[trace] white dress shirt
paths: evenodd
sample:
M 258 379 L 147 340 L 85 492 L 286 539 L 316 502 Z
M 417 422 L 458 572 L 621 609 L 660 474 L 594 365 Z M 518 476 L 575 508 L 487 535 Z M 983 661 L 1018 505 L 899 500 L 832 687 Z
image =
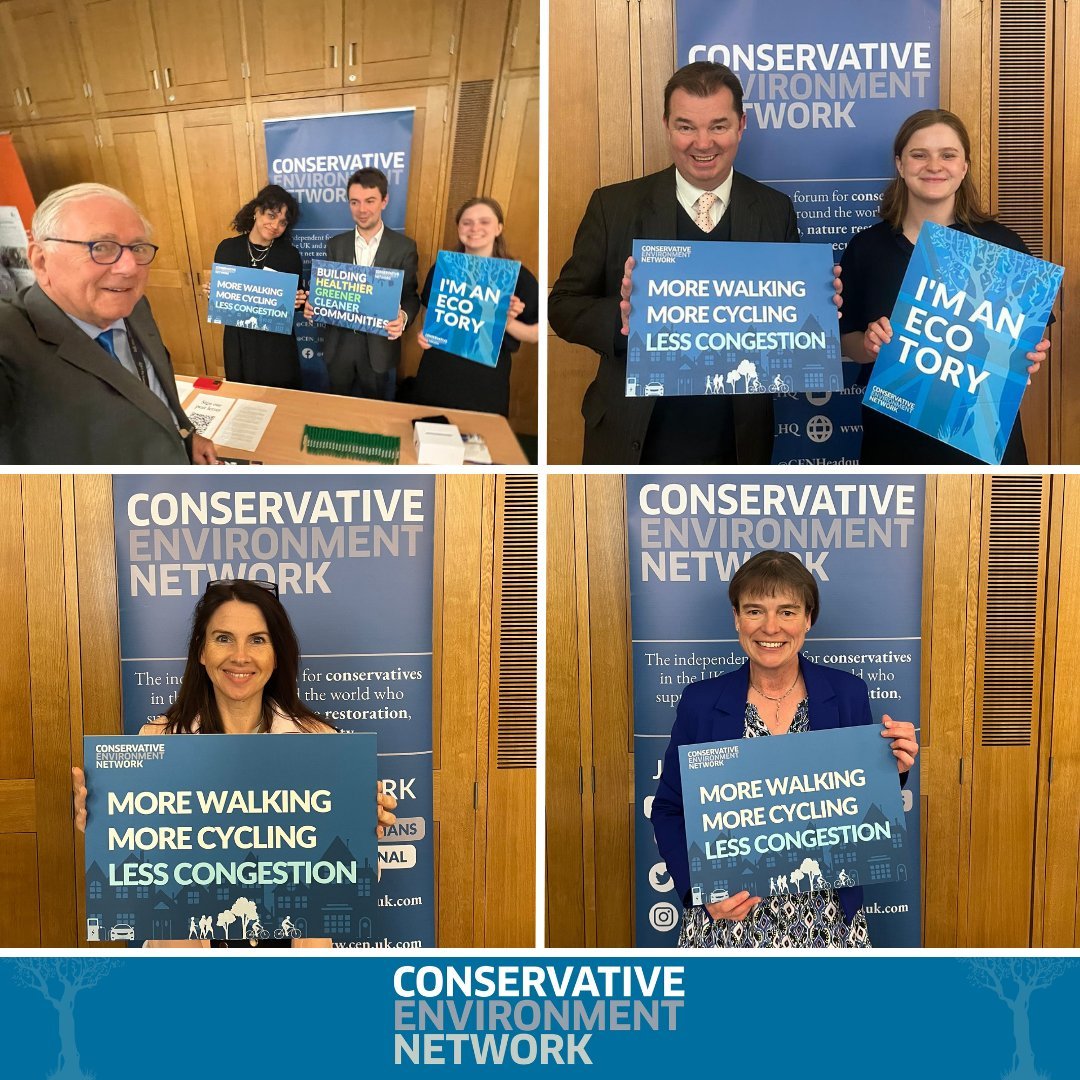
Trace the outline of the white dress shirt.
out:
M 730 202 L 734 170 L 730 170 L 726 179 L 710 192 L 716 196 L 716 200 L 710 208 L 709 213 L 713 228 L 718 224 Z M 697 217 L 696 203 L 703 190 L 692 186 L 676 169 L 676 189 L 678 201 L 693 220 Z

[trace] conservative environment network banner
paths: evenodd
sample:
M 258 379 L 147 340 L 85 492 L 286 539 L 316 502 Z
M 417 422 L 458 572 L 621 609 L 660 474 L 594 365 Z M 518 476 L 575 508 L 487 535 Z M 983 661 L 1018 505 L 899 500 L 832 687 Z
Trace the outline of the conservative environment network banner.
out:
M 269 182 L 280 185 L 297 198 L 301 214 L 289 237 L 303 259 L 303 280 L 309 281 L 311 259 L 325 259 L 327 238 L 355 228 L 349 209 L 346 184 L 350 174 L 362 168 L 377 168 L 388 177 L 388 203 L 382 218 L 388 228 L 403 231 L 406 217 L 414 109 L 410 108 L 265 120 L 264 127 Z M 305 390 L 324 391 L 328 385 L 318 327 L 298 317 L 296 325 Z
M 802 241 L 831 244 L 836 262 L 853 234 L 875 223 L 880 194 L 893 174 L 892 141 L 903 120 L 920 109 L 939 105 L 940 0 L 911 0 L 903 5 L 877 0 L 852 5 L 848 0 L 823 0 L 812 5 L 801 0 L 676 0 L 677 66 L 704 59 L 729 65 L 743 84 L 747 128 L 738 151 L 737 168 L 754 179 L 785 192 L 795 205 Z M 782 395 L 776 400 L 774 464 L 856 463 L 861 441 L 859 366 L 848 362 L 843 392 Z
M 356 939 L 359 947 L 434 943 L 434 899 L 432 822 L 432 613 L 434 530 L 434 479 L 428 476 L 368 477 L 305 474 L 303 478 L 273 477 L 258 484 L 218 474 L 207 479 L 183 476 L 115 476 L 113 488 L 118 583 L 124 730 L 132 735 L 173 701 L 183 672 L 193 607 L 212 579 L 242 577 L 275 580 L 301 645 L 300 694 L 306 705 L 340 730 L 376 732 L 383 787 L 398 799 L 398 822 L 379 845 L 378 912 L 372 933 Z
M 660 475 L 627 477 L 633 677 L 636 826 L 636 945 L 674 946 L 682 907 L 673 882 L 660 858 L 648 816 L 679 699 L 685 685 L 735 670 L 746 661 L 735 632 L 727 590 L 733 572 L 752 555 L 764 549 L 786 550 L 798 556 L 818 582 L 822 610 L 802 650 L 811 661 L 853 672 L 867 683 L 874 720 L 885 714 L 920 726 L 920 658 L 924 477 L 860 476 L 857 481 L 810 474 L 782 479 L 753 474 L 737 479 Z M 900 883 L 865 890 L 871 941 L 877 946 L 916 947 L 920 944 L 919 865 L 915 856 L 896 873 Z M 919 853 L 918 762 L 902 793 L 910 852 Z

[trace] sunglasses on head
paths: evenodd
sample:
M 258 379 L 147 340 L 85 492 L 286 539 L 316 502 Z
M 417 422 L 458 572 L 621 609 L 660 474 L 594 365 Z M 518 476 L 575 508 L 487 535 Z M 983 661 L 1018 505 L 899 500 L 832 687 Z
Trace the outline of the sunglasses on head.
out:
M 229 578 L 211 580 L 207 585 L 206 592 L 217 586 L 229 586 L 239 582 L 243 582 L 247 584 L 253 585 L 273 594 L 275 598 L 279 598 L 279 592 L 278 585 L 272 581 L 257 579 Z

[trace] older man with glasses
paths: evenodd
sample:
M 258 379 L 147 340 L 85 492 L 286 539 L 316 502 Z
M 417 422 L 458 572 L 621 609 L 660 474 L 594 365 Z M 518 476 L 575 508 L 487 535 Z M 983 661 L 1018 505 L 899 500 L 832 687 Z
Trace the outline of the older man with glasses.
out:
M 195 434 L 178 398 L 171 361 L 144 296 L 150 265 L 159 249 L 149 241 L 151 227 L 134 203 L 120 191 L 98 184 L 80 184 L 52 192 L 39 206 L 32 220 L 29 259 L 37 280 L 13 298 L 0 301 L 0 464 L 22 465 L 214 464 L 217 460 L 212 442 Z

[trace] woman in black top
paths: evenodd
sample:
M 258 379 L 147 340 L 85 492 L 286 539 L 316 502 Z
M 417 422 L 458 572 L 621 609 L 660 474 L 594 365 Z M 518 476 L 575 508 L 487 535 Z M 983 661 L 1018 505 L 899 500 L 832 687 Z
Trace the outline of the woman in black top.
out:
M 1021 237 L 980 211 L 969 171 L 970 139 L 961 119 L 944 109 L 918 111 L 903 123 L 893 144 L 897 174 L 883 194 L 879 214 L 883 221 L 854 236 L 842 257 L 843 303 L 840 328 L 843 354 L 863 364 L 872 364 L 882 345 L 892 340 L 890 318 L 920 229 L 925 220 L 945 225 L 996 244 L 1029 253 Z M 874 410 L 862 408 L 864 433 L 860 460 L 862 464 L 985 464 L 977 459 Z M 1020 420 L 1017 416 L 1002 464 L 1027 464 Z M 1037 372 L 1051 343 L 1045 339 L 1028 355 L 1030 374 Z
M 421 331 L 417 340 L 425 351 L 417 375 L 406 395 L 411 403 L 509 415 L 511 356 L 521 342 L 537 343 L 539 335 L 539 290 L 536 278 L 525 268 L 521 266 L 497 364 L 494 368 L 431 347 Z M 474 198 L 465 202 L 456 214 L 460 252 L 483 257 L 510 258 L 502 235 L 504 222 L 503 210 L 494 199 Z M 428 273 L 421 295 L 423 305 L 429 305 L 434 267 Z
M 230 227 L 240 235 L 222 241 L 215 252 L 214 261 L 223 264 L 302 275 L 301 255 L 284 236 L 299 216 L 299 207 L 293 196 L 277 185 L 268 185 L 238 211 Z M 295 330 L 289 335 L 233 326 L 224 326 L 224 362 L 226 378 L 233 381 L 292 389 L 301 389 L 301 372 Z M 303 289 L 297 291 L 296 307 L 303 307 L 307 294 Z M 204 287 L 204 294 L 209 295 L 209 284 Z

